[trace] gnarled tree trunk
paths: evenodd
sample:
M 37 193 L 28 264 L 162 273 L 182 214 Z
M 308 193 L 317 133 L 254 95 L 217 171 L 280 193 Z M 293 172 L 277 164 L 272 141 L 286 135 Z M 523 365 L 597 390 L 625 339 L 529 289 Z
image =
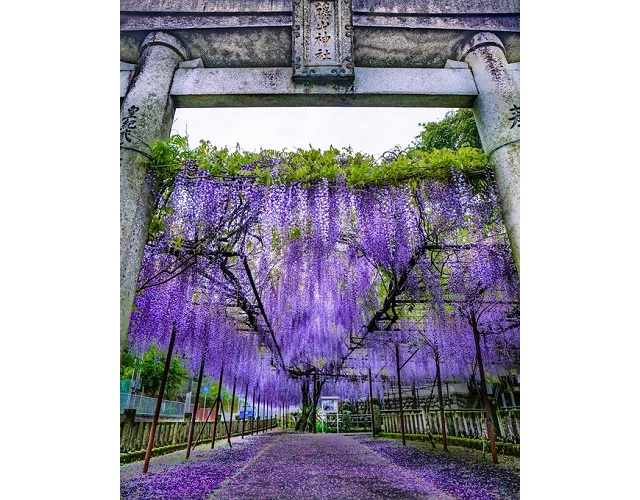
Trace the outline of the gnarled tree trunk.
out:
M 311 394 L 310 385 L 310 381 L 308 376 L 305 376 L 301 384 L 302 398 L 302 408 L 300 413 L 300 417 L 296 423 L 295 431 L 315 432 L 316 426 L 316 410 L 324 381 L 319 380 L 316 376 L 314 376 L 313 383 L 313 391 Z

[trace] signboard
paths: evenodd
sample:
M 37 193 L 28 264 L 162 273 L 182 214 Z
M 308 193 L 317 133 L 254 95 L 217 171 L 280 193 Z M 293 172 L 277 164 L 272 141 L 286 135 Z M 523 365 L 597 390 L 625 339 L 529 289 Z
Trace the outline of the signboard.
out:
M 238 413 L 238 418 L 239 420 L 243 420 L 246 418 L 250 418 L 253 416 L 253 412 L 251 408 L 247 408 L 246 410 L 242 408 L 241 408 Z
M 339 397 L 321 397 L 321 408 L 323 412 L 328 413 L 338 413 Z

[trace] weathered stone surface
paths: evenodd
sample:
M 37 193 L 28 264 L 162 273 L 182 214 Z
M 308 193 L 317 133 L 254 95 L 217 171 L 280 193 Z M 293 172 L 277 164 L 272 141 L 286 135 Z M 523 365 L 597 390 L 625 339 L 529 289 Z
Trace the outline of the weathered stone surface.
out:
M 445 15 L 433 16 L 417 16 L 396 14 L 391 15 L 354 14 L 353 19 L 354 26 L 359 27 L 404 28 L 463 30 L 487 30 L 496 31 L 519 32 L 519 16 L 512 15 L 496 16 L 479 16 L 467 15 L 449 16 Z
M 352 80 L 354 64 L 353 49 L 353 33 L 352 14 L 349 0 L 331 2 L 307 0 L 294 0 L 293 21 L 292 33 L 293 37 L 293 54 L 294 78 L 298 79 L 315 80 L 319 79 Z
M 507 12 L 518 13 L 520 9 L 519 0 L 353 0 L 353 12 L 392 13 L 415 14 L 483 14 Z M 218 0 L 214 1 L 202 0 L 120 0 L 120 11 L 125 12 L 200 12 L 210 13 L 214 12 L 225 13 L 248 12 L 290 12 L 292 7 L 292 0 Z
M 519 0 L 353 0 L 353 6 L 354 12 L 361 11 L 379 13 L 435 14 L 485 14 L 507 12 L 519 12 Z
M 473 36 L 473 32 L 463 31 L 439 30 L 372 28 L 354 27 L 354 50 L 356 67 L 412 67 L 443 68 L 448 59 L 458 59 L 461 47 Z M 496 33 L 505 48 L 505 54 L 509 62 L 518 62 L 520 57 L 519 50 L 519 33 Z
M 182 0 L 147 1 L 123 0 L 121 4 L 121 60 L 135 63 L 138 57 L 141 40 L 149 30 L 168 30 L 191 49 L 193 57 L 202 57 L 205 67 L 270 67 L 291 65 L 293 14 L 292 1 L 249 0 L 237 2 L 228 1 Z M 354 66 L 427 67 L 442 68 L 447 59 L 455 59 L 456 50 L 476 32 L 489 30 L 501 38 L 508 62 L 519 62 L 519 2 L 510 0 L 429 0 L 425 1 L 353 0 Z
M 179 107 L 268 106 L 312 106 L 319 105 L 458 107 L 470 107 L 478 94 L 470 69 L 364 68 L 355 68 L 355 79 L 352 85 L 325 84 L 293 81 L 291 68 L 206 68 L 202 69 L 177 70 L 170 93 Z
M 257 28 L 236 28 L 209 30 L 170 31 L 184 46 L 188 47 L 191 59 L 201 58 L 205 67 L 265 67 L 292 66 L 291 33 L 291 26 L 287 27 Z M 121 32 L 121 61 L 136 63 L 140 54 L 140 46 L 147 32 Z
M 291 14 L 269 14 L 227 15 L 196 14 L 192 15 L 170 14 L 161 15 L 153 14 L 128 14 L 121 19 L 121 31 L 152 30 L 200 29 L 215 28 L 233 28 L 239 26 L 243 28 L 261 27 L 292 26 Z
M 186 49 L 173 37 L 165 33 L 150 33 L 142 43 L 143 54 L 139 62 L 139 72 L 129 86 L 121 108 L 120 202 L 120 282 L 121 286 L 120 309 L 121 323 L 120 327 L 121 351 L 125 345 L 139 270 L 151 215 L 152 201 L 147 179 L 147 172 L 141 161 L 148 150 L 148 145 L 169 135 L 175 109 L 169 93 L 174 73 L 180 62 L 188 58 Z
M 132 78 L 133 78 L 134 70 L 122 70 L 121 68 L 120 75 L 120 97 L 123 98 L 126 94 L 128 88 Z
M 500 39 L 493 33 L 478 33 L 461 49 L 461 56 L 469 65 L 478 89 L 478 96 L 473 105 L 474 114 L 483 147 L 493 165 L 505 224 L 516 264 L 519 270 L 519 250 L 520 246 L 519 217 L 520 195 L 519 191 L 520 173 L 520 99 L 519 84 L 515 79 L 505 57 Z
M 519 62 L 517 63 L 512 63 L 508 65 L 511 73 L 518 86 L 519 89 L 520 87 L 520 64 Z
M 457 59 L 460 49 L 474 33 L 466 31 L 411 29 L 371 28 L 355 26 L 354 31 L 354 67 L 443 68 L 448 59 Z M 235 28 L 210 30 L 181 30 L 170 32 L 188 48 L 191 58 L 201 58 L 205 67 L 265 67 L 292 66 L 292 35 L 290 27 Z M 136 63 L 140 54 L 139 50 L 146 32 L 121 32 L 121 61 Z M 505 48 L 505 54 L 509 62 L 519 62 L 519 33 L 497 33 Z
M 204 67 L 204 65 L 201 58 L 191 60 L 180 63 L 179 68 L 187 69 L 202 68 Z
M 120 0 L 120 11 L 125 12 L 218 12 L 224 13 L 245 12 L 290 12 L 292 0 L 217 0 L 213 1 L 207 0 Z

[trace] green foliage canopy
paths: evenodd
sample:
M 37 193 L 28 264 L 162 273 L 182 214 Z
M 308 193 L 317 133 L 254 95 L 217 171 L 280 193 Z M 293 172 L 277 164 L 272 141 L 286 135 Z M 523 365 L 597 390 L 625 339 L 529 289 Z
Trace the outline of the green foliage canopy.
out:
M 447 182 L 456 174 L 461 174 L 474 189 L 481 190 L 485 188 L 490 169 L 487 157 L 482 150 L 473 114 L 468 108 L 448 112 L 443 120 L 420 125 L 425 128 L 407 149 L 386 154 L 379 158 L 347 148 L 341 150 L 331 147 L 325 151 L 313 148 L 290 151 L 262 150 L 258 152 L 247 152 L 240 149 L 217 148 L 208 141 L 201 141 L 197 147 L 189 149 L 187 136 L 174 135 L 166 140 L 153 143 L 147 166 L 155 177 L 156 195 L 156 204 L 149 230 L 149 237 L 152 241 L 162 230 L 164 221 L 171 210 L 165 203 L 172 193 L 175 178 L 185 165 L 190 163 L 214 178 L 226 179 L 248 177 L 261 184 L 270 185 L 274 183 L 300 183 L 306 185 L 325 179 L 331 183 L 342 179 L 351 187 L 379 186 L 411 184 L 420 179 L 431 179 Z
M 482 150 L 482 147 L 474 116 L 471 109 L 458 109 L 460 110 L 450 111 L 446 113 L 444 118 L 438 122 L 420 123 L 423 128 L 419 136 L 416 137 L 412 145 L 412 148 L 425 151 L 431 151 L 445 148 L 454 151 L 464 148 L 473 148 Z
M 127 349 L 124 354 L 120 369 L 120 375 L 121 379 L 128 379 L 132 377 L 134 370 L 138 376 L 142 379 L 142 393 L 148 396 L 155 396 L 158 394 L 166 360 L 166 352 L 162 351 L 154 344 L 139 358 L 135 357 Z M 170 365 L 166 383 L 164 399 L 176 399 L 179 390 L 185 379 L 189 373 L 184 367 L 180 359 L 173 355 Z

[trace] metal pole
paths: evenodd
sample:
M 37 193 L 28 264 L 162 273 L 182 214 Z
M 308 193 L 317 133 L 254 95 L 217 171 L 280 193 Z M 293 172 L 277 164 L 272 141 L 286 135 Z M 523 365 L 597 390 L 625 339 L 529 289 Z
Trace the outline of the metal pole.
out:
M 399 396 L 400 406 L 400 425 L 401 429 L 402 441 L 403 446 L 406 446 L 405 430 L 404 423 L 403 412 L 402 397 L 401 380 L 400 375 L 400 371 L 399 348 L 397 342 L 395 345 L 396 356 L 397 374 Z
M 246 412 L 247 407 L 248 389 L 248 383 L 247 381 L 245 392 L 244 403 L 244 407 L 242 425 L 241 439 L 245 438 L 244 437 L 245 429 L 245 425 L 247 417 Z
M 176 329 L 174 324 L 172 331 L 166 360 L 163 375 L 160 386 L 156 406 L 149 437 L 143 468 L 143 473 L 147 473 L 148 469 L 154 442 L 155 435 L 161 409 L 162 402 L 170 365 L 172 353 L 175 341 L 176 333 Z
M 233 420 L 233 411 L 235 399 L 236 379 L 236 377 L 234 377 L 232 392 L 231 405 L 230 418 L 228 432 L 228 441 L 230 448 L 231 446 L 231 439 Z M 223 410 L 223 416 L 224 414 L 224 408 Z
M 215 417 L 213 429 L 212 442 L 211 449 L 214 448 L 217 429 L 218 419 L 219 415 L 218 414 L 218 410 L 220 406 L 219 404 L 221 400 L 220 398 L 222 386 L 224 367 L 224 365 L 222 365 L 220 374 L 219 381 L 218 391 L 215 404 Z
M 371 367 L 368 368 L 369 381 L 369 385 L 370 405 L 370 410 L 371 416 L 370 414 L 372 436 L 375 437 L 374 417 L 373 404 L 372 380 L 372 378 Z
M 191 418 L 188 434 L 188 444 L 185 459 L 189 459 L 194 430 L 198 408 L 199 399 L 204 368 L 205 360 L 205 356 L 203 352 L 201 363 L 195 398 L 194 409 Z

